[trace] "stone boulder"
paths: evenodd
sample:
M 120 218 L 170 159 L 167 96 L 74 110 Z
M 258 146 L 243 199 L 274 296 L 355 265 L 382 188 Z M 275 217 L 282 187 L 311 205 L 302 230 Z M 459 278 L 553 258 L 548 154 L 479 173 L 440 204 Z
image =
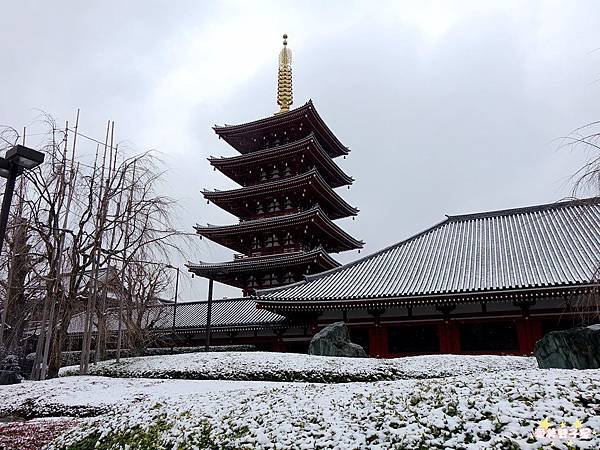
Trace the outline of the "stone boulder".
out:
M 8 370 L 0 370 L 0 385 L 6 385 L 17 384 L 21 382 L 21 378 L 17 372 Z
M 547 334 L 535 344 L 534 353 L 540 368 L 583 369 L 596 369 L 600 368 L 600 324 L 586 327 L 582 327 L 559 331 L 554 331 Z
M 349 332 L 348 328 L 344 322 L 337 322 L 327 326 L 312 337 L 309 347 L 309 354 L 313 355 L 328 356 L 355 357 L 367 357 L 367 354 L 361 346 L 350 341 Z

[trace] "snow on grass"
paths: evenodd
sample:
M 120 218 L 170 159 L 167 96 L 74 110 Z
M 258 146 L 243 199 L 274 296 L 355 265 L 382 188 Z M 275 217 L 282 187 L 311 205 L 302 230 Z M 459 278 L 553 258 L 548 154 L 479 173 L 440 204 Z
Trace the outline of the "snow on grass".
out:
M 173 380 L 108 378 L 96 376 L 79 376 L 75 377 L 53 379 L 42 382 L 33 382 L 27 381 L 17 385 L 0 386 L 0 418 L 11 416 L 26 418 L 35 417 L 48 417 L 65 415 L 82 417 L 93 416 L 108 412 L 115 406 L 135 402 L 152 401 L 156 398 L 161 398 L 218 391 L 222 392 L 253 387 L 263 387 L 269 384 L 264 382 L 206 381 Z
M 142 357 L 123 359 L 119 364 L 109 360 L 90 367 L 90 374 L 100 376 L 134 378 L 151 378 L 245 380 L 323 382 L 349 382 L 372 381 L 441 377 L 482 372 L 531 369 L 538 367 L 534 358 L 507 356 L 479 356 L 435 355 L 389 359 L 357 358 L 342 358 L 283 353 L 253 352 L 230 352 L 226 353 L 198 353 Z M 72 375 L 78 372 L 78 367 L 63 368 L 62 375 Z
M 56 440 L 50 450 L 79 449 L 157 448 L 182 450 L 198 448 L 225 449 L 452 449 L 529 449 L 550 448 L 551 440 L 534 438 L 533 431 L 542 419 L 546 418 L 557 427 L 563 421 L 570 425 L 577 419 L 596 432 L 590 440 L 574 439 L 572 448 L 600 449 L 600 370 L 583 371 L 530 369 L 460 375 L 455 377 L 405 380 L 388 382 L 321 384 L 285 383 L 236 391 L 223 391 L 152 397 L 153 401 L 129 403 L 104 416 L 87 420 L 86 424 Z M 555 440 L 555 448 L 567 449 L 566 441 Z
M 533 431 L 543 419 L 548 419 L 556 431 L 563 421 L 569 427 L 577 420 L 594 433 L 589 439 L 573 438 L 571 447 L 567 447 L 567 440 L 554 439 L 554 448 L 600 449 L 600 370 L 538 370 L 532 358 L 497 356 L 463 356 L 441 355 L 412 357 L 392 360 L 332 358 L 272 353 L 232 353 L 228 354 L 194 354 L 124 359 L 119 365 L 108 362 L 92 367 L 92 373 L 107 374 L 117 377 L 132 376 L 136 378 L 70 377 L 0 388 L 0 415 L 7 414 L 23 405 L 36 405 L 39 411 L 63 413 L 69 408 L 97 408 L 97 417 L 81 419 L 80 425 L 53 441 L 48 450 L 179 449 L 412 449 L 532 449 L 551 448 L 551 439 L 534 437 Z M 268 382 L 262 381 L 157 380 L 159 376 L 184 378 L 277 379 L 308 379 L 335 383 Z M 371 382 L 367 379 L 395 380 Z M 362 381 L 342 382 L 348 378 Z

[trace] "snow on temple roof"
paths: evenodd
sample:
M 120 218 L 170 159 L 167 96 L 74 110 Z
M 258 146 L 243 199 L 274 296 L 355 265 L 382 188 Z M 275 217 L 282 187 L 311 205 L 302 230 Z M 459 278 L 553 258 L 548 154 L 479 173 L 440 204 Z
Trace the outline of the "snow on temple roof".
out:
M 366 299 L 409 298 L 477 292 L 492 292 L 500 290 L 589 285 L 594 283 L 594 276 L 600 263 L 600 199 L 596 198 L 485 213 L 451 216 L 442 222 L 406 240 L 349 264 L 315 275 L 305 276 L 306 280 L 283 288 L 258 290 L 257 299 L 259 305 L 288 302 L 337 301 Z
M 211 315 L 211 328 L 216 331 L 224 331 L 241 327 L 245 329 L 253 329 L 270 328 L 286 321 L 285 317 L 279 314 L 257 308 L 254 299 L 247 298 L 223 299 L 213 300 Z M 178 303 L 176 311 L 176 329 L 203 331 L 206 327 L 207 313 L 207 301 Z M 173 304 L 147 308 L 143 316 L 142 324 L 144 328 L 149 330 L 170 332 L 172 328 L 173 312 Z M 74 316 L 69 325 L 68 334 L 78 334 L 83 332 L 85 312 Z M 108 327 L 111 332 L 118 331 L 117 309 L 111 309 L 108 313 Z M 93 332 L 96 332 L 96 319 L 93 318 Z M 123 325 L 126 329 L 126 320 Z

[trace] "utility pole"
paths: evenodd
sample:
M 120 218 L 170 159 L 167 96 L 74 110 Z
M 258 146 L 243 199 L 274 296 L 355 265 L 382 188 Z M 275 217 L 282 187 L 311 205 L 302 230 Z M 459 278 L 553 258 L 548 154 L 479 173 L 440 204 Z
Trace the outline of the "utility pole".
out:
M 178 294 L 179 276 L 180 272 L 179 267 L 174 267 L 170 265 L 165 266 L 167 267 L 176 269 L 176 278 L 175 293 L 173 309 L 172 329 L 172 333 L 171 354 L 175 353 L 174 352 L 175 340 L 176 315 L 178 298 Z
M 209 278 L 208 296 L 207 307 L 207 315 L 206 330 L 205 351 L 208 352 L 210 347 L 211 327 L 212 304 L 213 290 L 213 279 Z

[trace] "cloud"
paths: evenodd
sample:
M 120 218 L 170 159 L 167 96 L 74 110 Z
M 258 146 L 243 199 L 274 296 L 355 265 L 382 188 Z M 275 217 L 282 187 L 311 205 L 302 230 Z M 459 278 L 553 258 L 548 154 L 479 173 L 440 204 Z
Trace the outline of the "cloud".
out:
M 597 8 L 590 2 L 302 2 L 160 2 L 44 3 L 23 1 L 5 5 L 0 22 L 0 38 L 3 43 L 0 123 L 35 128 L 36 107 L 64 121 L 81 106 L 83 131 L 101 138 L 107 118 L 117 121 L 117 136 L 140 149 L 151 147 L 160 150 L 169 169 L 165 192 L 180 199 L 179 224 L 190 231 L 194 223 L 232 223 L 236 218 L 201 200 L 201 188 L 229 188 L 235 185 L 205 162 L 208 155 L 234 155 L 234 151 L 212 133 L 212 124 L 247 122 L 275 112 L 276 57 L 285 31 L 294 55 L 294 90 L 296 107 L 310 98 L 341 141 L 352 148 L 350 157 L 338 163 L 357 180 L 352 189 L 339 192 L 362 211 L 357 219 L 340 221 L 341 226 L 367 242 L 366 253 L 402 239 L 442 219 L 444 214 L 464 213 L 555 201 L 569 192 L 565 181 L 584 157 L 557 149 L 556 138 L 597 117 L 599 53 L 589 53 L 600 45 Z M 231 252 L 204 240 L 198 253 L 190 251 L 189 260 L 230 259 Z M 184 299 L 204 299 L 207 288 L 201 280 L 186 281 Z M 239 291 L 216 285 L 216 295 L 239 295 Z M 357 257 L 356 252 L 336 256 L 343 262 Z

